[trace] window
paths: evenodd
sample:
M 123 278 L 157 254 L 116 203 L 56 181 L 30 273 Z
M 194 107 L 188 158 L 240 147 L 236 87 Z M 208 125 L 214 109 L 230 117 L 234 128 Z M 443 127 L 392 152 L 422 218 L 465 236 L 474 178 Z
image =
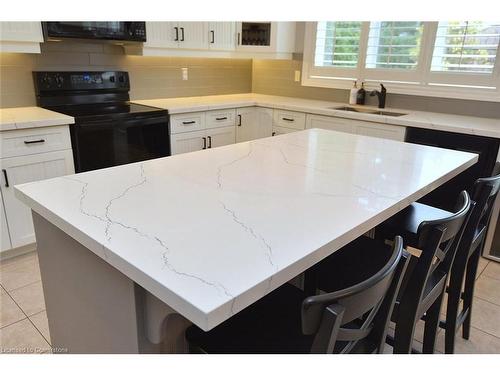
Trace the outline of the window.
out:
M 464 22 L 439 22 L 437 30 L 431 68 L 432 71 L 441 71 L 471 73 L 481 73 L 492 74 L 494 69 L 495 61 L 500 38 L 500 23 L 495 23 L 466 21 Z
M 332 66 L 352 68 L 356 68 L 358 64 L 359 50 L 359 44 L 361 32 L 361 22 L 318 22 L 316 34 L 315 66 Z
M 368 43 L 366 58 L 366 68 L 397 69 L 416 69 L 418 63 L 423 26 L 421 22 L 371 22 Z
M 353 80 L 365 81 L 368 89 L 378 87 L 379 82 L 384 82 L 390 92 L 406 94 L 500 101 L 500 22 L 468 21 L 427 22 L 411 21 L 380 21 L 374 22 L 325 21 L 306 23 L 302 80 L 304 86 L 351 88 Z

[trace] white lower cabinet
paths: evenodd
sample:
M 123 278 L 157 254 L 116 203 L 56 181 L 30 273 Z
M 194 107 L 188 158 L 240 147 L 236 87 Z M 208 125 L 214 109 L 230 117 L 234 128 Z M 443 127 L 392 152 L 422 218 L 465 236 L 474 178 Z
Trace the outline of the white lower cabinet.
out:
M 356 126 L 355 133 L 360 135 L 364 135 L 374 137 L 394 140 L 404 142 L 405 138 L 406 128 L 402 126 L 390 125 L 378 123 L 364 122 L 359 122 Z
M 406 129 L 404 126 L 382 124 L 382 123 L 347 119 L 339 117 L 334 117 L 308 114 L 306 117 L 306 129 L 318 128 L 368 136 L 380 138 L 389 139 L 400 141 L 404 141 Z
M 242 142 L 272 136 L 273 118 L 273 110 L 268 108 L 256 107 L 237 108 L 237 111 L 236 142 Z
M 306 119 L 306 129 L 316 128 L 352 133 L 354 132 L 354 124 L 356 121 L 346 119 L 337 117 L 324 116 L 307 114 Z
M 299 131 L 298 129 L 289 128 L 276 126 L 273 126 L 272 136 L 275 136 L 289 133 Z
M 209 129 L 206 131 L 208 147 L 213 148 L 227 145 L 234 144 L 236 140 L 236 131 L 234 126 L 230 126 L 224 127 L 219 128 Z
M 31 210 L 14 196 L 14 185 L 66 175 L 74 173 L 73 155 L 71 150 L 64 150 L 1 159 L 2 169 L 2 180 L 1 189 L 6 219 L 10 236 L 11 246 L 15 248 L 35 242 L 35 237 L 31 214 Z M 4 250 L 4 242 L 2 238 L 2 250 Z M 2 233 L 4 231 L 2 223 Z
M 171 135 L 171 151 L 173 155 L 213 148 L 236 143 L 235 142 L 235 126 L 229 126 L 227 127 L 223 127 L 191 132 L 176 134 Z
M 172 155 L 180 154 L 194 151 L 198 151 L 206 148 L 206 133 L 205 129 L 200 131 L 190 132 L 185 133 L 173 134 L 171 136 L 171 151 Z
M 1 231 L 1 245 L 0 252 L 6 250 L 10 249 L 12 247 L 6 219 L 6 216 L 3 203 L 3 196 L 0 195 L 0 209 Z

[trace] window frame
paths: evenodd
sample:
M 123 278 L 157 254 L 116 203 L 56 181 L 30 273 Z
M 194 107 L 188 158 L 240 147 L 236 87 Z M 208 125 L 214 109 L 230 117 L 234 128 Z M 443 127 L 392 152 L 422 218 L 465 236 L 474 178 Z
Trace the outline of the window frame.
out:
M 359 50 L 358 63 L 357 68 L 321 67 L 314 66 L 317 22 L 306 22 L 304 37 L 304 49 L 302 69 L 302 86 L 308 86 L 329 88 L 350 89 L 356 79 L 359 82 L 364 81 L 367 89 L 376 88 L 380 82 L 384 83 L 389 92 L 403 94 L 425 96 L 432 96 L 500 102 L 500 45 L 497 49 L 495 64 L 492 74 L 453 72 L 441 72 L 431 71 L 431 66 L 437 30 L 438 22 L 424 22 L 417 68 L 412 70 L 371 68 L 365 68 L 370 26 L 370 22 L 362 22 Z

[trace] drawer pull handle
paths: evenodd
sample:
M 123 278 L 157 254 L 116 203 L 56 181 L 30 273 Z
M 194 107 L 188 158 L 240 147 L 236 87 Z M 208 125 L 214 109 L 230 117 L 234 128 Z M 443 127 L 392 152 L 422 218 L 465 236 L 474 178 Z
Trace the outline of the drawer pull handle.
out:
M 4 175 L 5 183 L 5 187 L 9 187 L 9 182 L 7 173 L 6 169 L 2 169 L 3 175 Z
M 192 124 L 196 123 L 196 121 L 195 121 L 184 121 L 181 123 L 185 125 Z
M 275 136 L 276 134 L 276 132 L 272 132 L 272 136 Z
M 227 117 L 217 117 L 216 120 L 219 121 L 223 120 L 227 120 Z
M 295 120 L 293 119 L 284 117 L 282 118 L 284 121 L 288 121 L 292 122 Z
M 37 140 L 29 141 L 24 141 L 25 144 L 29 144 L 44 143 L 45 141 L 45 139 L 41 139 Z
M 238 114 L 239 122 L 238 121 L 238 126 L 242 126 L 242 118 L 241 114 Z
M 202 137 L 203 141 L 203 148 L 202 148 L 203 150 L 207 148 L 207 141 L 206 137 Z
M 208 140 L 208 147 L 209 149 L 212 148 L 212 138 L 211 136 L 207 136 Z

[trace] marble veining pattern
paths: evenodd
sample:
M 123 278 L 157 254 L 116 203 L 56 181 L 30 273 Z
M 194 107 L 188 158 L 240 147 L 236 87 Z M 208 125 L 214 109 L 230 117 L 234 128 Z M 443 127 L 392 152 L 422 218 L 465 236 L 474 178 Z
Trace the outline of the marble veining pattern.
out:
M 312 129 L 248 142 L 16 186 L 16 195 L 36 211 L 116 268 L 203 329 L 212 328 L 360 235 L 474 163 L 478 156 L 472 154 L 324 130 Z

